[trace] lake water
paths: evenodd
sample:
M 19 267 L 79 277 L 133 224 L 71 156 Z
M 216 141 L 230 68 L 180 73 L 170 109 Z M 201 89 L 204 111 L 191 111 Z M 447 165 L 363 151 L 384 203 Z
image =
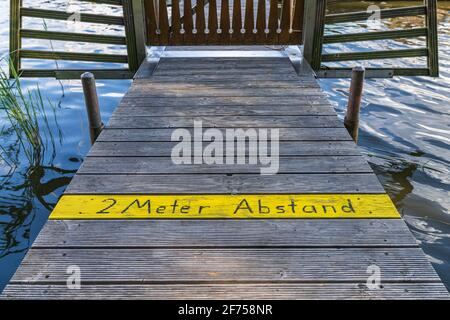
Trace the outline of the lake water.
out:
M 376 173 L 430 260 L 445 283 L 450 289 L 450 67 L 450 1 L 439 1 L 440 77 L 436 79 L 421 77 L 367 80 L 365 88 L 361 116 L 362 120 L 359 144 Z M 79 166 L 90 147 L 82 89 L 79 81 L 58 81 L 51 79 L 23 80 L 23 87 L 33 89 L 38 85 L 45 98 L 52 102 L 46 107 L 47 119 L 39 118 L 44 144 L 43 156 L 31 161 L 26 157 L 27 147 L 20 144 L 4 113 L 0 110 L 0 259 L 0 292 L 6 284 L 47 219 L 50 212 Z M 97 81 L 103 120 L 107 121 L 132 82 L 126 80 Z M 125 53 L 122 46 L 82 44 L 73 43 L 68 46 L 57 41 L 28 40 L 23 43 L 27 48 L 91 52 Z M 123 28 L 82 24 L 82 28 L 69 23 L 46 21 L 46 27 L 41 19 L 26 20 L 27 27 L 55 30 L 67 29 L 86 32 L 100 32 L 104 34 L 121 34 Z M 379 41 L 368 45 L 361 43 L 326 46 L 327 52 L 414 47 L 424 44 L 419 40 Z M 340 117 L 344 117 L 349 83 L 346 79 L 319 80 L 322 87 L 328 94 Z M 0 5 L 4 8 L 0 15 L 0 56 L 8 53 L 9 21 L 8 12 L 9 0 L 0 0 Z M 68 5 L 68 1 L 25 0 L 26 5 L 36 7 L 75 9 L 77 5 Z M 419 26 L 423 22 L 419 19 L 403 18 L 387 20 L 382 27 L 388 29 Z M 87 64 L 43 62 L 30 60 L 26 62 L 25 67 L 42 68 L 83 67 Z M 330 5 L 330 9 L 335 12 L 350 10 L 366 10 L 368 1 Z M 327 33 L 352 32 L 365 29 L 365 24 L 350 23 L 327 29 Z M 383 61 L 384 65 L 409 66 L 424 63 L 420 58 L 400 61 Z M 121 11 L 114 7 L 102 6 L 104 13 L 120 15 Z M 87 11 L 97 5 L 85 4 L 80 9 Z M 395 5 L 404 4 L 395 0 Z

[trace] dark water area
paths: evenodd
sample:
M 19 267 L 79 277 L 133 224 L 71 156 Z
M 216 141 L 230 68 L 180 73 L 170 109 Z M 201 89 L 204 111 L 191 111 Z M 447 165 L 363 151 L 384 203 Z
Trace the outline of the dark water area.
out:
M 450 72 L 450 1 L 440 1 L 439 7 L 440 78 L 420 77 L 367 80 L 365 88 L 361 116 L 360 147 L 431 262 L 445 283 L 450 288 Z M 34 90 L 38 84 L 46 102 L 45 116 L 38 114 L 39 131 L 43 137 L 41 156 L 30 160 L 27 156 L 28 145 L 20 142 L 4 112 L 0 111 L 0 292 L 7 283 L 47 219 L 49 214 L 90 148 L 88 128 L 81 85 L 79 81 L 58 81 L 51 79 L 23 80 L 22 87 Z M 121 80 L 97 81 L 103 120 L 107 121 L 132 82 Z M 328 52 L 417 47 L 424 44 L 422 40 L 372 41 L 370 45 L 363 43 L 328 45 L 324 48 Z M 345 79 L 320 80 L 321 86 L 328 94 L 340 117 L 344 116 L 348 94 L 349 81 Z M 9 22 L 8 10 L 4 9 L 0 15 L 0 57 L 8 53 Z M 383 29 L 420 26 L 423 21 L 413 18 L 400 18 L 384 20 Z M 337 12 L 365 10 L 370 2 L 351 1 L 330 5 L 330 11 Z M 350 23 L 327 29 L 327 33 L 346 33 L 366 30 L 366 24 Z M 82 31 L 109 34 L 121 34 L 122 28 L 94 25 L 83 26 Z M 73 44 L 69 47 L 55 40 L 51 45 L 56 50 L 90 51 L 93 47 L 88 44 Z M 34 0 L 27 3 L 36 7 L 40 3 L 50 8 L 67 8 L 67 0 L 46 1 Z M 390 64 L 397 66 L 421 65 L 424 61 L 419 58 L 401 60 L 383 61 L 383 66 Z M 30 40 L 25 46 L 36 49 L 48 48 L 48 41 Z M 94 52 L 124 53 L 123 46 L 104 45 L 103 49 Z M 54 67 L 51 62 L 35 61 L 27 61 L 27 67 L 39 68 Z M 418 2 L 387 1 L 382 6 L 413 4 Z M 48 29 L 73 28 L 64 24 L 60 25 L 48 22 Z M 113 7 L 108 7 L 107 14 L 121 14 Z M 0 6 L 9 7 L 9 0 L 0 0 Z M 86 65 L 71 63 L 70 68 L 80 68 Z M 28 21 L 34 28 L 43 22 Z M 64 67 L 68 62 L 58 62 L 58 67 Z M 0 63 L 5 68 L 5 63 Z

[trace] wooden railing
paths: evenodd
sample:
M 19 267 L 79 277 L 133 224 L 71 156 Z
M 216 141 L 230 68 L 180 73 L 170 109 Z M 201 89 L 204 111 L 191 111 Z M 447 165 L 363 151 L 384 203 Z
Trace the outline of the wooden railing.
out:
M 302 38 L 304 0 L 197 0 L 194 7 L 192 0 L 173 0 L 169 3 L 165 0 L 145 0 L 145 5 L 147 25 L 147 45 L 220 45 L 237 44 L 244 45 L 267 44 L 301 44 Z
M 437 0 L 424 0 L 424 4 L 420 6 L 389 9 L 380 10 L 380 19 L 415 16 L 425 16 L 425 23 L 423 27 L 404 30 L 397 30 L 331 35 L 324 35 L 324 28 L 326 24 L 346 23 L 367 20 L 372 16 L 373 12 L 357 12 L 333 14 L 326 15 L 326 0 L 305 0 L 305 31 L 304 55 L 319 77 L 350 77 L 352 68 L 336 68 L 328 67 L 323 63 L 334 62 L 417 57 L 427 57 L 427 65 L 421 68 L 366 68 L 366 77 L 419 76 L 431 76 L 435 77 L 439 75 L 437 29 Z M 390 50 L 323 54 L 323 44 L 394 39 L 412 38 L 426 37 L 426 46 L 422 48 Z
M 62 20 L 71 21 L 76 13 L 56 10 L 50 10 L 39 8 L 23 7 L 23 0 L 11 0 L 10 5 L 10 49 L 11 73 L 15 70 L 22 77 L 53 77 L 61 79 L 79 79 L 81 74 L 88 71 L 94 73 L 97 79 L 103 78 L 110 79 L 116 78 L 123 79 L 132 77 L 146 56 L 144 36 L 144 22 L 142 0 L 79 0 L 79 1 L 116 6 L 121 6 L 123 10 L 123 16 L 115 16 L 91 13 L 81 13 L 76 15 L 76 21 L 117 26 L 124 26 L 125 32 L 122 36 L 40 30 L 24 29 L 22 21 L 24 17 L 52 20 Z M 22 48 L 22 39 L 37 39 L 119 45 L 126 46 L 127 55 L 117 54 L 74 52 L 62 52 L 51 50 L 30 50 Z M 115 63 L 126 64 L 128 68 L 113 69 L 22 69 L 22 59 L 63 60 L 75 61 Z

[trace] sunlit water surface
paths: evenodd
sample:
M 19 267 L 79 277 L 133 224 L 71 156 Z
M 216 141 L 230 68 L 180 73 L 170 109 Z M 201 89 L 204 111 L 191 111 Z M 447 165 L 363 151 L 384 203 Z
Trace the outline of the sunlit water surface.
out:
M 439 14 L 440 68 L 441 76 L 436 79 L 420 77 L 368 80 L 365 87 L 359 145 L 415 236 L 446 285 L 450 287 L 450 58 L 450 2 L 440 1 Z M 34 89 L 38 83 L 42 94 L 51 101 L 54 107 L 48 106 L 48 129 L 41 118 L 42 132 L 52 132 L 45 135 L 46 146 L 43 159 L 30 164 L 6 118 L 0 109 L 0 143 L 2 147 L 0 161 L 0 292 L 6 284 L 47 219 L 50 211 L 80 165 L 90 146 L 82 90 L 79 81 L 58 81 L 50 79 L 23 80 L 23 87 Z M 103 120 L 107 121 L 116 106 L 129 87 L 131 81 L 97 81 Z M 91 52 L 125 53 L 122 46 L 79 44 L 66 45 L 57 41 L 29 40 L 23 43 L 27 48 Z M 66 29 L 87 32 L 100 32 L 104 34 L 121 34 L 124 30 L 119 27 L 83 24 L 82 28 L 63 22 L 46 21 L 46 27 L 41 19 L 26 21 L 26 26 L 56 30 Z M 327 52 L 416 47 L 424 43 L 420 40 L 375 42 L 370 45 L 360 43 L 325 46 Z M 320 80 L 322 87 L 328 94 L 340 117 L 343 118 L 348 94 L 349 80 Z M 9 33 L 8 0 L 0 0 L 2 11 L 0 18 L 0 55 L 6 55 Z M 402 19 L 386 20 L 382 28 L 387 29 L 418 26 L 423 22 L 419 19 Z M 66 62 L 45 62 L 29 60 L 25 63 L 25 67 L 42 68 L 62 68 L 70 64 Z M 365 29 L 365 24 L 351 23 L 327 29 L 327 33 L 353 32 Z M 68 8 L 67 1 L 54 1 L 34 0 L 24 2 L 36 7 Z M 337 12 L 345 10 L 366 10 L 366 3 L 355 5 L 348 4 L 332 5 L 330 9 Z M 383 61 L 384 65 L 410 66 L 424 64 L 422 59 L 409 59 L 405 61 Z M 120 15 L 121 11 L 116 8 L 102 6 L 104 13 Z M 87 11 L 96 5 L 86 4 L 81 8 Z M 71 63 L 70 68 L 87 66 Z M 96 63 L 96 69 L 103 66 Z

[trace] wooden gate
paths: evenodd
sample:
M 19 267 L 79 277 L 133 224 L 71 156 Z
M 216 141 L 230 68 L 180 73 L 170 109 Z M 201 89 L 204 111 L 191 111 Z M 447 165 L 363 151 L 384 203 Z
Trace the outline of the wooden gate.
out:
M 302 44 L 302 39 L 304 0 L 145 0 L 147 31 L 147 45 L 227 45 L 234 44 L 245 45 L 268 44 Z

